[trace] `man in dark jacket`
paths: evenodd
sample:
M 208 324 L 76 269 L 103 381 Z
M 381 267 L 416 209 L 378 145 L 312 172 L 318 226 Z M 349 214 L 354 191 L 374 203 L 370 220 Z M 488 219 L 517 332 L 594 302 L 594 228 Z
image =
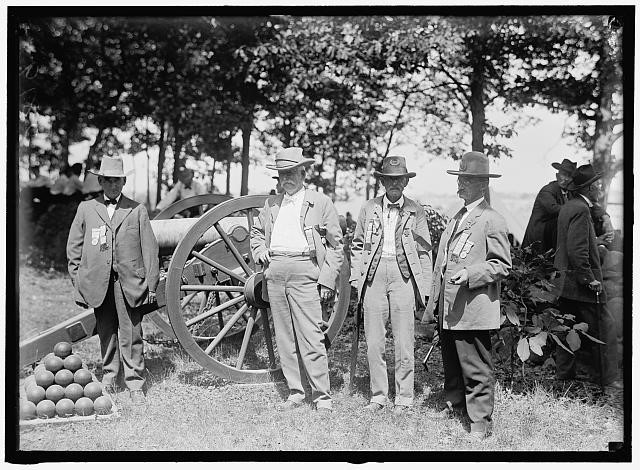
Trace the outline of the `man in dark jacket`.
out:
M 567 187 L 576 169 L 576 163 L 565 158 L 561 163 L 552 163 L 552 167 L 557 170 L 556 180 L 549 183 L 542 188 L 536 197 L 529 222 L 522 243 L 523 248 L 537 242 L 533 247 L 536 252 L 543 253 L 556 248 L 557 222 L 558 215 L 562 206 L 568 200 Z
M 558 245 L 555 257 L 555 267 L 559 272 L 558 282 L 560 301 L 559 309 L 562 313 L 575 315 L 575 322 L 586 322 L 588 326 L 588 333 L 604 342 L 604 345 L 592 344 L 592 353 L 595 378 L 605 389 L 610 388 L 619 389 L 622 385 L 618 378 L 615 321 L 606 307 L 606 295 L 602 284 L 603 278 L 595 231 L 590 209 L 599 198 L 601 188 L 599 180 L 602 174 L 596 174 L 592 165 L 581 165 L 576 171 L 568 189 L 573 192 L 573 198 L 563 205 L 558 215 Z M 575 377 L 575 356 L 561 348 L 556 350 L 556 374 L 559 379 L 571 379 Z

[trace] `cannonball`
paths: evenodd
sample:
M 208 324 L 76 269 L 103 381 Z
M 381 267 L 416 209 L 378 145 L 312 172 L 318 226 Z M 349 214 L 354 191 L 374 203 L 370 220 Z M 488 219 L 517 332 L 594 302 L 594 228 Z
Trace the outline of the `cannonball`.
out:
M 83 416 L 87 416 L 93 414 L 94 410 L 93 402 L 90 398 L 86 397 L 82 397 L 76 401 L 75 406 L 75 411 L 77 415 Z
M 53 401 L 49 400 L 43 400 L 37 404 L 36 413 L 38 418 L 51 418 L 55 416 L 56 409 Z
M 62 386 L 57 384 L 53 384 L 46 389 L 46 398 L 52 402 L 57 403 L 60 399 L 64 398 L 64 394 L 65 392 Z
M 69 417 L 73 415 L 75 410 L 75 405 L 73 401 L 67 398 L 63 398 L 56 403 L 55 407 L 57 415 L 61 417 Z
M 46 389 L 49 386 L 54 383 L 54 374 L 47 370 L 37 372 L 35 375 L 36 384 Z
M 37 385 L 27 390 L 26 394 L 27 400 L 35 404 L 37 404 L 41 401 L 45 399 L 46 395 L 45 389 L 42 387 Z
M 94 404 L 94 408 L 97 414 L 103 415 L 111 413 L 112 407 L 112 403 L 111 399 L 107 396 L 103 395 L 95 399 Z
M 42 371 L 46 371 L 46 369 L 44 365 L 44 363 L 40 362 L 34 369 L 34 375 Z
M 65 397 L 75 402 L 80 398 L 84 396 L 84 390 L 83 386 L 77 383 L 70 383 L 65 389 Z
M 55 355 L 63 359 L 69 356 L 72 352 L 72 346 L 70 343 L 66 342 L 58 342 L 54 347 L 53 351 Z
M 82 367 L 82 361 L 80 357 L 76 355 L 72 354 L 65 358 L 63 362 L 64 366 L 64 368 L 74 373 Z
M 49 357 L 45 359 L 44 364 L 46 369 L 51 372 L 55 373 L 63 368 L 64 364 L 62 359 L 54 355 Z
M 94 400 L 102 395 L 102 385 L 98 382 L 89 382 L 84 388 L 84 395 L 90 399 Z
M 55 373 L 54 379 L 55 383 L 65 387 L 70 384 L 74 381 L 74 376 L 73 372 L 67 369 L 62 369 Z
M 92 381 L 92 376 L 91 372 L 86 369 L 83 368 L 78 370 L 74 373 L 74 382 L 82 386 L 83 387 Z
M 36 412 L 36 408 L 37 410 L 36 404 L 30 401 L 24 400 L 20 400 L 20 420 L 29 420 L 33 419 L 37 417 Z

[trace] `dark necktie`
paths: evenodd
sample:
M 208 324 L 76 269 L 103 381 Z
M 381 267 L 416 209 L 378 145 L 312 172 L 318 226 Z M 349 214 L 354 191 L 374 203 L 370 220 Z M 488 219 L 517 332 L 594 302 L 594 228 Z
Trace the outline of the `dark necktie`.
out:
M 388 211 L 387 213 L 387 217 L 390 218 L 391 213 L 391 209 L 395 209 L 399 210 L 400 206 L 399 203 L 389 203 L 387 206 Z
M 451 243 L 451 242 L 455 235 L 459 226 L 461 220 L 463 216 L 467 211 L 466 207 L 464 207 L 453 217 L 455 218 L 455 222 L 453 230 L 449 238 L 447 245 L 447 252 L 449 251 L 449 247 Z
M 105 198 L 105 205 L 108 206 L 111 204 L 115 205 L 113 206 L 117 205 L 117 200 L 113 199 L 111 199 Z
M 191 189 L 191 185 L 187 185 L 185 184 L 184 186 L 186 190 L 190 190 Z

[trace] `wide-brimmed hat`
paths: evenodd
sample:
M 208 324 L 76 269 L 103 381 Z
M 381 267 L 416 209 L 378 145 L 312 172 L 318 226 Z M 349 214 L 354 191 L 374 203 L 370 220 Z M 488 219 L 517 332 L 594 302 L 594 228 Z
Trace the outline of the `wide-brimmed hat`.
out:
M 305 158 L 302 155 L 302 148 L 298 147 L 291 147 L 280 150 L 276 155 L 275 164 L 268 164 L 265 166 L 269 169 L 281 171 L 289 170 L 303 165 L 307 165 L 315 163 L 315 159 Z
M 124 172 L 124 167 L 122 158 L 116 157 L 103 157 L 100 164 L 100 168 L 97 170 L 88 170 L 89 172 L 94 174 L 98 176 L 111 177 L 125 177 L 132 173 L 130 172 L 132 171 Z
M 569 190 L 576 190 L 587 186 L 594 182 L 602 177 L 602 173 L 597 173 L 591 164 L 586 164 L 577 168 L 573 176 L 572 180 L 569 184 L 567 188 Z
M 460 163 L 459 170 L 447 170 L 448 175 L 449 174 L 470 177 L 483 177 L 496 178 L 502 176 L 499 174 L 494 174 L 489 172 L 489 160 L 487 156 L 480 152 L 472 151 L 464 154 L 461 159 Z
M 562 170 L 569 174 L 569 175 L 573 175 L 576 170 L 577 166 L 578 165 L 574 162 L 566 158 L 564 158 L 561 163 L 555 162 L 550 165 L 557 170 Z
M 383 159 L 381 171 L 374 170 L 374 175 L 377 177 L 385 176 L 396 177 L 406 176 L 410 178 L 416 176 L 416 172 L 407 172 L 406 162 L 405 157 L 401 156 L 388 156 Z

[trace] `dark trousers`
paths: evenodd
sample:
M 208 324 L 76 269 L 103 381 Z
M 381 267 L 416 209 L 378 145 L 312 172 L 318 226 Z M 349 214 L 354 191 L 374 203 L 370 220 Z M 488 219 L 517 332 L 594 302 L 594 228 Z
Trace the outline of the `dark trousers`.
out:
M 591 366 L 594 381 L 604 386 L 619 379 L 616 327 L 614 318 L 604 304 L 596 304 L 572 300 L 561 297 L 559 303 L 561 313 L 574 315 L 576 323 L 585 322 L 588 326 L 588 334 L 606 343 L 602 345 L 593 342 L 583 337 L 581 339 L 581 348 L 589 348 L 591 352 Z M 556 347 L 556 376 L 560 379 L 570 379 L 576 376 L 576 356 L 570 354 L 562 348 Z
M 124 296 L 120 282 L 116 275 L 112 273 L 105 299 L 100 307 L 95 308 L 96 326 L 99 338 L 103 363 L 103 377 L 102 381 L 104 385 L 114 385 L 122 364 L 125 384 L 129 390 L 141 390 L 145 384 L 142 376 L 144 369 L 143 342 L 142 337 L 142 314 L 139 309 L 134 309 L 128 305 Z
M 494 367 L 491 354 L 491 338 L 489 330 L 456 331 L 443 329 L 441 335 L 441 342 L 445 381 L 444 387 L 446 400 L 450 402 L 455 407 L 462 408 L 466 406 L 466 410 L 471 422 L 471 432 L 486 432 L 490 430 L 492 416 L 494 405 L 494 390 L 495 386 Z

